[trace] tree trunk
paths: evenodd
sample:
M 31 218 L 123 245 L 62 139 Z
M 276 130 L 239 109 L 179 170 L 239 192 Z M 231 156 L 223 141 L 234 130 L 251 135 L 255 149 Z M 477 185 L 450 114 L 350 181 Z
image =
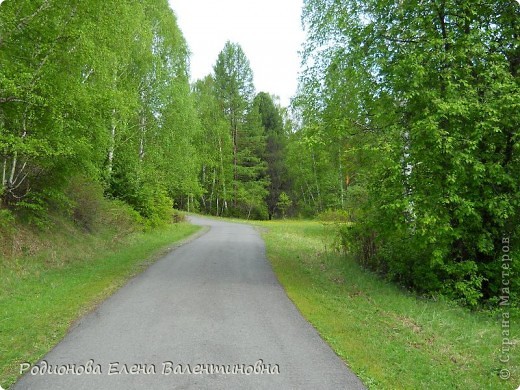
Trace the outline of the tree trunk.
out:
M 344 200 L 345 196 L 344 179 L 343 168 L 341 158 L 341 145 L 338 150 L 338 158 L 340 187 L 340 191 L 341 209 L 344 209 L 345 202 Z
M 141 163 L 144 158 L 145 152 L 145 145 L 146 125 L 146 119 L 143 112 L 141 116 L 140 121 L 140 134 L 139 155 L 139 159 Z
M 238 150 L 237 146 L 238 132 L 237 127 L 235 122 L 233 129 L 233 160 L 234 158 L 233 165 L 233 171 L 234 169 L 233 176 L 234 180 L 233 187 L 234 192 L 233 197 L 233 207 L 236 208 L 237 206 L 237 197 L 238 187 L 237 189 L 238 173 L 237 168 L 238 160 L 237 156 Z
M 109 180 L 112 174 L 113 168 L 113 164 L 115 145 L 116 125 L 116 121 L 115 117 L 116 111 L 114 108 L 112 111 L 111 126 L 110 141 L 108 153 L 108 164 L 107 169 L 109 177 Z
M 218 139 L 219 145 L 220 159 L 221 169 L 222 181 L 223 193 L 224 205 L 227 210 L 227 194 L 226 189 L 225 172 L 223 156 L 222 143 L 222 141 L 220 137 Z M 217 209 L 218 211 L 218 207 L 217 205 Z

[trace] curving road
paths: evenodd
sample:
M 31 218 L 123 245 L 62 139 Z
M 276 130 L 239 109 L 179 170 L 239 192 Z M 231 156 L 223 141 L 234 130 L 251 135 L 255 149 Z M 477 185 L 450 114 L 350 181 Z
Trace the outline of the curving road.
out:
M 302 317 L 282 289 L 265 258 L 264 243 L 252 226 L 191 217 L 192 223 L 211 227 L 206 234 L 176 249 L 135 278 L 78 323 L 61 342 L 44 359 L 48 364 L 47 372 L 43 373 L 44 363 L 30 371 L 15 385 L 14 389 L 111 389 L 361 389 L 365 389 L 360 381 L 321 339 L 315 330 Z

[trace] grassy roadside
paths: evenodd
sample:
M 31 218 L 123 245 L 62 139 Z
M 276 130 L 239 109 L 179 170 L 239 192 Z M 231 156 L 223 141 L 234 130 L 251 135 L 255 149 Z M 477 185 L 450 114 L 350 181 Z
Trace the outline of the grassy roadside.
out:
M 94 235 L 83 234 L 79 236 L 76 230 L 56 236 L 49 236 L 48 240 L 56 239 L 60 242 L 53 246 L 53 250 L 41 250 L 38 255 L 8 260 L 0 258 L 0 386 L 7 387 L 17 379 L 20 362 L 35 362 L 61 340 L 73 322 L 87 312 L 166 251 L 171 248 L 172 244 L 186 238 L 200 228 L 183 222 L 145 233 L 135 233 L 114 241 L 114 236 L 106 233 Z
M 267 247 L 267 254 L 280 281 L 293 301 L 302 313 L 370 389 L 516 389 L 520 383 L 520 369 L 518 349 L 519 337 L 517 311 L 511 321 L 513 334 L 510 338 L 515 345 L 509 354 L 511 362 L 504 364 L 498 360 L 502 343 L 501 325 L 497 315 L 470 312 L 447 302 L 420 300 L 367 273 L 332 249 L 333 231 L 317 222 L 284 221 L 280 222 L 254 222 L 261 228 Z M 500 369 L 508 369 L 512 376 L 507 380 L 499 379 Z

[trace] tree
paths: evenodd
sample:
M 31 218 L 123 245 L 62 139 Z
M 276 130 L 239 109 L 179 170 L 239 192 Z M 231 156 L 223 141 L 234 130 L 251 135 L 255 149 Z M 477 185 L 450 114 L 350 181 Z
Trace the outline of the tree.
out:
M 267 206 L 270 220 L 277 210 L 277 202 L 281 192 L 289 190 L 289 185 L 288 176 L 285 158 L 286 152 L 287 135 L 284 126 L 283 115 L 283 111 L 280 106 L 276 106 L 271 96 L 264 92 L 260 92 L 255 98 L 253 104 L 254 108 L 259 112 L 263 129 L 266 136 L 266 149 L 263 157 L 267 164 L 267 174 L 269 181 L 267 201 Z
M 121 104 L 122 100 L 114 101 L 110 126 L 111 141 L 107 161 L 107 192 L 110 196 L 126 200 L 144 216 L 155 221 L 168 218 L 174 199 L 180 207 L 201 191 L 197 180 L 198 160 L 193 140 L 198 129 L 196 125 L 196 114 L 188 80 L 188 49 L 167 1 L 154 2 L 148 1 L 133 5 L 129 12 L 130 23 L 117 24 L 121 27 L 127 26 L 128 30 L 119 31 L 115 44 L 122 40 L 124 47 L 116 46 L 115 55 L 116 62 L 113 91 L 121 93 L 130 104 Z
M 254 208 L 258 217 L 265 213 L 265 206 L 264 199 L 266 195 L 265 187 L 267 183 L 263 180 L 265 169 L 265 164 L 262 160 L 265 148 L 265 139 L 258 112 L 252 109 L 252 104 L 254 93 L 253 77 L 249 62 L 242 49 L 239 45 L 228 41 L 218 56 L 214 69 L 215 92 L 223 113 L 227 119 L 232 138 L 233 152 L 233 207 L 235 212 L 249 216 Z
M 282 192 L 279 197 L 279 199 L 277 203 L 278 208 L 280 209 L 282 214 L 282 218 L 285 219 L 287 209 L 292 206 L 292 202 L 288 195 L 284 192 Z
M 202 209 L 207 213 L 218 215 L 224 214 L 228 207 L 228 202 L 231 201 L 229 187 L 233 180 L 233 143 L 227 119 L 221 109 L 220 104 L 216 96 L 214 77 L 208 75 L 203 79 L 196 82 L 193 89 L 200 123 L 202 128 L 197 142 L 198 152 L 202 159 L 200 175 L 200 181 L 205 191 L 201 194 Z
M 358 222 L 351 230 L 354 251 L 362 263 L 420 291 L 439 291 L 473 305 L 482 297 L 491 297 L 498 294 L 501 240 L 504 230 L 516 243 L 520 218 L 519 177 L 513 173 L 519 169 L 518 140 L 514 135 L 520 119 L 514 103 L 520 96 L 518 72 L 520 50 L 516 40 L 520 34 L 518 20 L 520 8 L 512 1 L 487 1 L 473 2 L 437 1 L 426 3 L 413 1 L 391 2 L 386 0 L 331 2 L 308 0 L 305 5 L 304 21 L 309 31 L 309 40 L 304 51 L 304 60 L 308 65 L 302 77 L 298 103 L 306 131 L 316 135 L 312 140 L 314 144 L 327 144 L 332 138 L 344 149 L 338 154 L 348 183 L 345 189 L 346 203 L 354 205 L 353 216 Z
M 197 175 L 199 162 L 193 142 L 198 130 L 196 114 L 188 80 L 188 50 L 167 0 L 132 2 L 94 0 L 90 2 L 71 1 L 66 4 L 52 0 L 12 0 L 0 6 L 0 138 L 0 207 L 21 208 L 45 213 L 46 204 L 66 204 L 64 188 L 69 180 L 78 174 L 86 175 L 90 180 L 103 182 L 107 195 L 125 200 L 146 217 L 159 220 L 169 217 L 173 198 L 179 203 L 200 193 Z
M 45 202 L 63 197 L 63 188 L 71 175 L 80 171 L 94 175 L 103 150 L 105 138 L 101 129 L 94 100 L 100 95 L 89 86 L 90 71 L 85 66 L 86 59 L 93 54 L 91 31 L 85 30 L 85 36 L 80 36 L 79 32 L 84 26 L 80 17 L 85 11 L 85 5 L 80 2 L 72 1 L 64 5 L 55 1 L 10 1 L 0 6 L 0 69 L 0 156 L 2 175 L 0 194 L 2 207 L 15 207 L 43 211 Z M 98 10 L 99 3 L 94 3 L 88 6 Z

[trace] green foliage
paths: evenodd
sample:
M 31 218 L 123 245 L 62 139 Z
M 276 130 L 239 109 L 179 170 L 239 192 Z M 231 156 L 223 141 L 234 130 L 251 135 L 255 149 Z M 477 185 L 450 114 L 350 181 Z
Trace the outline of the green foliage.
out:
M 7 227 L 13 223 L 14 221 L 14 217 L 13 213 L 9 210 L 4 209 L 0 209 L 0 226 L 2 226 L 2 228 Z
M 349 222 L 349 215 L 345 210 L 341 210 L 329 209 L 317 215 L 317 219 L 323 222 L 329 222 L 344 223 Z
M 292 196 L 295 201 L 296 208 L 305 216 L 313 216 L 328 209 L 342 209 L 344 200 L 344 170 L 338 157 L 338 145 L 326 144 L 320 141 L 310 128 L 304 128 L 295 133 L 290 135 L 287 147 L 286 157 L 287 175 L 291 183 Z
M 282 192 L 279 197 L 278 201 L 277 206 L 280 210 L 282 214 L 282 218 L 286 219 L 285 218 L 287 210 L 291 207 L 292 203 L 292 201 L 289 197 L 285 192 Z
M 444 267 L 446 274 L 445 278 L 446 282 L 440 291 L 448 296 L 459 297 L 462 301 L 463 304 L 474 307 L 478 304 L 483 295 L 482 292 L 482 284 L 484 277 L 478 273 L 478 264 L 473 261 L 463 261 L 465 262 L 447 264 Z
M 0 175 L 0 207 L 15 210 L 44 227 L 49 208 L 73 208 L 73 217 L 88 231 L 96 222 L 89 219 L 89 210 L 96 208 L 100 183 L 108 197 L 124 200 L 153 226 L 169 218 L 172 202 L 179 208 L 203 209 L 207 212 L 264 218 L 273 213 L 273 204 L 268 210 L 265 204 L 271 175 L 275 183 L 270 192 L 272 198 L 279 195 L 281 179 L 279 147 L 283 125 L 280 111 L 267 94 L 260 95 L 255 105 L 253 77 L 248 60 L 239 44 L 227 42 L 218 57 L 214 69 L 214 76 L 198 83 L 191 91 L 189 83 L 189 51 L 167 0 L 132 2 L 94 0 L 88 3 L 73 1 L 64 5 L 55 0 L 13 0 L 0 7 Z M 89 200 L 86 188 L 76 194 L 70 192 L 78 175 L 84 176 L 86 187 L 95 186 Z M 273 148 L 266 153 L 266 136 Z
M 160 182 L 152 180 L 152 177 L 143 174 L 137 175 L 131 171 L 123 172 L 116 169 L 113 178 L 109 196 L 116 199 L 121 199 L 134 208 L 147 222 L 152 227 L 170 222 L 172 217 L 173 201 L 168 195 L 166 190 L 162 187 Z
M 90 180 L 82 176 L 75 176 L 70 182 L 66 192 L 72 204 L 71 206 L 72 218 L 76 224 L 87 231 L 93 231 L 97 226 L 99 216 L 104 212 L 103 207 L 105 200 L 103 190 L 101 184 Z
M 216 95 L 215 82 L 213 76 L 206 76 L 205 78 L 196 82 L 194 86 L 194 93 L 199 121 L 202 129 L 199 133 L 196 141 L 197 149 L 201 157 L 200 183 L 204 190 L 201 197 L 202 210 L 209 214 L 220 215 L 226 211 L 230 193 L 230 188 L 233 178 L 233 143 L 227 120 L 221 109 L 219 101 Z
M 217 97 L 226 116 L 230 123 L 232 129 L 236 131 L 243 121 L 250 105 L 254 97 L 254 92 L 253 75 L 249 61 L 239 44 L 227 41 L 224 46 L 223 50 L 219 53 L 214 69 L 214 77 Z
M 75 171 L 92 169 L 92 162 L 98 151 L 97 145 L 89 145 L 86 123 L 81 121 L 81 113 L 89 112 L 92 107 L 85 99 L 85 95 L 81 87 L 81 78 L 76 76 L 80 71 L 81 45 L 77 40 L 74 12 L 81 12 L 79 5 L 73 2 L 63 5 L 53 1 L 11 1 L 0 8 L 1 31 L 0 56 L 0 65 L 2 72 L 0 79 L 0 159 L 2 167 L 1 186 L 2 206 L 13 206 L 21 200 L 25 201 L 26 210 L 33 208 L 39 210 L 37 204 L 31 201 L 29 195 L 34 199 L 42 200 L 63 191 L 68 176 Z M 81 105 L 85 111 L 76 111 Z M 72 50 L 75 45 L 79 45 L 78 50 Z M 34 195 L 45 192 L 42 196 Z
M 260 123 L 264 130 L 265 138 L 265 150 L 263 154 L 263 158 L 267 164 L 266 172 L 269 182 L 267 189 L 268 193 L 266 201 L 269 215 L 269 218 L 277 214 L 277 204 L 279 196 L 282 192 L 290 190 L 290 186 L 286 161 L 287 128 L 288 124 L 285 110 L 274 102 L 277 99 L 264 92 L 258 93 L 253 102 L 253 110 L 258 112 Z
M 69 181 L 81 173 L 89 185 L 97 185 L 95 193 L 99 194 L 99 182 L 107 193 L 129 201 L 153 225 L 166 218 L 166 207 L 171 208 L 171 199 L 181 199 L 188 194 L 200 194 L 201 190 L 197 178 L 199 162 L 193 140 L 199 130 L 188 78 L 188 48 L 167 1 L 122 2 L 113 0 L 85 2 L 72 1 L 65 4 L 55 0 L 36 1 L 14 0 L 1 5 L 0 10 L 0 189 L 1 207 L 20 211 L 28 218 L 43 223 L 49 207 L 68 207 L 66 196 Z M 88 211 L 75 208 L 75 218 L 88 230 L 94 222 L 88 220 Z M 85 202 L 86 208 L 95 207 L 95 195 L 88 201 L 85 189 L 75 201 Z
M 210 108 L 200 117 L 208 135 L 213 142 L 214 157 L 204 164 L 203 179 L 208 185 L 206 192 L 210 192 L 209 209 L 219 214 L 224 214 L 263 219 L 268 217 L 268 211 L 265 202 L 269 180 L 266 174 L 267 165 L 265 161 L 266 137 L 261 115 L 258 105 L 253 104 L 254 89 L 252 72 L 247 58 L 239 45 L 228 41 L 218 56 L 214 69 L 214 75 L 197 84 L 201 97 Z M 222 133 L 225 122 L 228 134 Z M 208 205 L 208 201 L 203 197 L 203 203 Z
M 520 32 L 518 23 L 510 23 L 520 17 L 520 9 L 515 2 L 503 1 L 419 3 L 415 1 L 391 2 L 384 0 L 333 2 L 310 0 L 305 3 L 303 19 L 310 35 L 302 57 L 307 66 L 302 75 L 299 96 L 294 103 L 301 117 L 302 128 L 290 153 L 294 162 L 307 149 L 311 157 L 296 175 L 304 204 L 312 202 L 317 210 L 333 207 L 347 209 L 355 223 L 344 231 L 344 242 L 362 264 L 406 286 L 425 293 L 441 293 L 472 306 L 498 295 L 501 283 L 500 260 L 503 237 L 509 237 L 512 248 L 519 245 L 520 206 L 519 147 L 517 132 L 520 116 L 519 46 L 515 40 Z M 326 207 L 329 195 L 341 202 Z M 514 283 L 518 283 L 519 274 L 513 274 Z M 335 171 L 339 180 L 332 186 Z

